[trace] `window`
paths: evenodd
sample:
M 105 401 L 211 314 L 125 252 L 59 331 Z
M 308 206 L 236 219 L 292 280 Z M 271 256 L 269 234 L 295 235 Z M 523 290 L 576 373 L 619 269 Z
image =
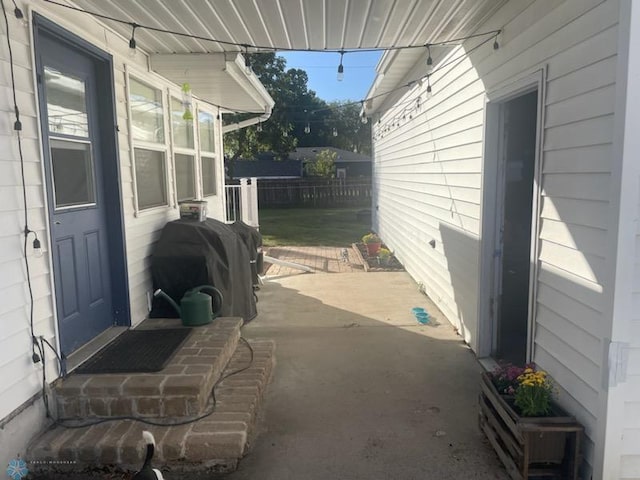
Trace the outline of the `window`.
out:
M 175 176 L 176 196 L 178 201 L 195 199 L 197 197 L 196 186 L 196 168 L 195 161 L 196 157 L 194 133 L 194 123 L 192 118 L 185 118 L 185 111 L 181 101 L 173 97 L 171 99 L 171 115 L 174 150 Z
M 140 140 L 155 143 L 164 143 L 164 114 L 162 98 L 162 92 L 131 78 L 130 81 L 130 104 L 132 119 L 132 133 L 134 140 Z
M 64 140 L 50 139 L 51 158 L 55 195 L 55 209 L 74 206 L 95 204 L 95 195 L 93 181 L 93 166 L 90 143 L 79 142 Z
M 161 90 L 147 85 L 129 76 L 129 99 L 131 122 L 131 132 L 134 148 L 134 166 L 137 209 L 142 210 L 168 205 L 167 174 L 167 149 L 165 131 L 165 120 L 163 94 Z
M 199 112 L 198 117 L 200 140 L 200 149 L 205 152 L 215 153 L 214 125 L 214 119 L 213 115 L 206 112 Z
M 194 149 L 194 140 L 193 119 L 184 119 L 184 109 L 180 100 L 173 98 L 171 102 L 172 116 L 172 123 L 174 142 L 175 147 L 179 148 Z
M 215 157 L 208 157 L 203 154 L 201 157 L 201 164 L 202 186 L 204 196 L 216 195 L 215 161 Z
M 54 190 L 54 206 L 56 210 L 96 204 L 94 173 L 94 165 L 87 110 L 85 83 L 83 79 L 67 75 L 46 66 L 44 70 L 47 110 L 47 117 L 50 142 L 49 142 Z
M 65 75 L 49 67 L 44 67 L 44 74 L 45 78 L 48 124 L 49 130 L 51 135 L 61 134 L 85 138 L 89 137 L 89 129 L 85 93 L 85 84 L 83 80 Z
M 212 114 L 205 112 L 198 112 L 198 118 L 199 134 L 201 154 L 201 169 L 202 191 L 204 196 L 216 195 L 216 185 L 215 141 L 214 118 Z
M 176 184 L 177 200 L 179 201 L 195 199 L 196 195 L 195 186 L 195 180 L 194 157 L 190 155 L 176 153 L 175 156 Z
M 135 148 L 135 163 L 138 204 L 141 209 L 167 205 L 166 173 L 165 166 L 166 165 L 164 152 Z

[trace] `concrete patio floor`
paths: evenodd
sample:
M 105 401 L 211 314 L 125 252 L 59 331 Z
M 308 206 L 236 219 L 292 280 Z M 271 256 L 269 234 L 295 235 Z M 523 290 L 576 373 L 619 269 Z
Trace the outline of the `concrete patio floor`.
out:
M 260 434 L 250 453 L 241 462 L 238 471 L 225 477 L 230 480 L 343 479 L 506 479 L 506 475 L 494 453 L 478 429 L 477 406 L 480 368 L 470 350 L 408 275 L 403 273 L 298 274 L 267 281 L 259 293 L 258 317 L 242 329 L 245 337 L 275 339 L 277 347 L 277 364 L 267 394 Z M 409 310 L 415 306 L 425 307 L 435 319 L 436 325 L 424 326 L 417 323 Z
M 442 315 L 405 272 L 348 273 L 298 273 L 266 280 L 259 293 L 258 316 L 242 328 L 242 336 L 253 340 L 272 339 L 276 344 L 276 363 L 260 415 L 257 440 L 234 473 L 219 476 L 228 480 L 327 480 L 331 479 L 404 480 L 491 479 L 508 480 L 508 476 L 478 427 L 479 366 L 473 354 Z M 211 480 L 211 474 L 183 474 L 164 470 L 166 480 Z M 418 325 L 411 312 L 413 306 L 425 307 L 432 317 L 433 325 Z M 122 479 L 130 477 L 117 472 L 96 472 L 81 478 Z M 81 480 L 76 475 L 66 479 Z

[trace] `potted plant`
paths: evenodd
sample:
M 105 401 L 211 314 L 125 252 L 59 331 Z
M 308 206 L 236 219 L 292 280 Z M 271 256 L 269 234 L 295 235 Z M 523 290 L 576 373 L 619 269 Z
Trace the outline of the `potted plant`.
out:
M 556 404 L 553 399 L 554 387 L 553 382 L 546 372 L 538 369 L 532 364 L 520 367 L 504 363 L 492 371 L 483 373 L 481 379 L 480 412 L 480 426 L 501 459 L 512 478 L 528 479 L 529 475 L 560 474 L 564 478 L 577 479 L 579 459 L 579 447 L 583 427 Z
M 367 234 L 362 237 L 362 241 L 365 245 L 367 249 L 367 254 L 373 257 L 377 255 L 381 248 L 382 242 L 379 236 L 372 232 Z
M 378 252 L 378 260 L 380 265 L 384 266 L 388 266 L 390 262 L 392 257 L 392 252 L 388 249 L 383 247 L 382 246 Z

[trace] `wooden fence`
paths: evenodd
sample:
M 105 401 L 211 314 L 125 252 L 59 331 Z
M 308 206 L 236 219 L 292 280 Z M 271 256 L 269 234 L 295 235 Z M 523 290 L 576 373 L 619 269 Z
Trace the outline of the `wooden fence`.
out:
M 259 208 L 297 207 L 316 207 L 321 208 L 370 206 L 372 191 L 371 180 L 367 178 L 359 179 L 299 179 L 275 180 L 259 179 L 258 184 L 258 202 Z

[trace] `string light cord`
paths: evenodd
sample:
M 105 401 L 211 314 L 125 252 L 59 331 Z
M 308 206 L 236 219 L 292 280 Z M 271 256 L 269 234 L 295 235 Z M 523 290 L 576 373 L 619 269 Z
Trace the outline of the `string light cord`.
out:
M 45 352 L 44 344 L 46 344 L 54 354 L 58 362 L 59 370 L 60 374 L 62 378 L 66 377 L 65 358 L 64 354 L 60 355 L 59 356 L 58 352 L 51 343 L 42 336 L 39 337 L 42 348 L 43 360 L 44 358 L 44 350 Z
M 383 47 L 378 47 L 344 50 L 346 49 L 298 49 L 290 47 L 280 46 L 269 46 L 226 41 L 204 36 L 141 24 L 134 22 L 69 5 L 58 2 L 54 0 L 43 0 L 48 3 L 68 9 L 91 15 L 92 16 L 137 28 L 143 29 L 160 33 L 165 33 L 192 39 L 216 43 L 222 45 L 238 47 L 238 53 L 247 52 L 250 47 L 253 53 L 282 51 L 295 52 L 340 53 L 344 54 L 362 52 L 379 52 L 400 50 L 407 49 L 422 49 L 428 46 L 443 46 L 462 42 L 474 38 L 484 36 L 494 36 L 500 32 L 500 30 L 494 30 L 438 42 L 414 45 L 406 45 Z
M 285 51 L 290 52 L 296 51 L 301 52 L 336 53 L 340 54 L 340 63 L 338 67 L 338 78 L 342 78 L 344 74 L 344 69 L 342 60 L 345 54 L 365 52 L 381 52 L 421 48 L 426 48 L 431 59 L 431 47 L 438 46 L 450 46 L 459 45 L 468 40 L 483 37 L 490 37 L 479 45 L 494 39 L 494 49 L 497 49 L 497 37 L 502 32 L 501 28 L 437 42 L 432 42 L 414 45 L 397 45 L 386 47 L 381 47 L 354 49 L 299 49 L 281 46 L 271 46 L 234 42 L 216 39 L 199 35 L 146 25 L 93 11 L 61 3 L 54 0 L 43 0 L 47 3 L 125 25 L 129 25 L 132 29 L 130 44 L 131 49 L 136 47 L 134 36 L 136 29 L 144 29 L 155 32 L 169 34 L 192 39 L 216 43 L 220 45 L 237 47 L 237 52 L 245 54 L 245 67 L 250 70 L 249 48 L 253 53 Z M 384 96 L 404 88 L 413 86 L 417 80 L 415 80 L 391 90 L 360 100 L 339 105 L 316 110 L 312 112 L 328 111 L 353 105 Z M 210 105 L 239 113 L 263 113 L 259 112 L 233 109 L 205 101 Z M 447 64 L 441 66 L 436 70 L 430 73 L 430 75 L 449 65 Z M 472 52 L 472 48 L 466 55 Z
M 2 9 L 6 30 L 9 60 L 11 84 L 12 97 L 14 105 L 14 113 L 15 117 L 14 128 L 17 138 L 17 143 L 20 162 L 20 172 L 22 185 L 22 193 L 24 209 L 24 227 L 23 232 L 24 236 L 23 251 L 27 282 L 29 299 L 29 307 L 30 311 L 29 318 L 30 331 L 32 347 L 32 359 L 33 363 L 39 363 L 41 356 L 36 351 L 38 344 L 34 331 L 34 311 L 33 290 L 31 278 L 30 265 L 27 252 L 29 235 L 33 233 L 35 237 L 33 244 L 34 248 L 40 248 L 40 242 L 36 233 L 29 228 L 25 169 L 25 165 L 21 134 L 22 128 L 22 124 L 20 118 L 20 111 L 17 104 L 17 96 L 13 55 L 10 37 L 10 28 L 6 8 L 3 0 L 2 3 Z M 15 13 L 16 18 L 21 19 L 22 12 L 14 1 Z
M 145 424 L 154 426 L 165 427 L 180 426 L 194 423 L 204 419 L 212 415 L 216 411 L 217 401 L 215 394 L 215 390 L 221 382 L 230 377 L 238 374 L 252 367 L 255 354 L 253 348 L 250 344 L 244 337 L 240 336 L 240 340 L 248 349 L 250 353 L 250 358 L 247 365 L 224 375 L 220 376 L 213 386 L 210 393 L 211 397 L 211 404 L 208 411 L 194 418 L 173 422 L 161 422 L 139 417 L 133 416 L 102 417 L 90 422 L 76 423 L 69 423 L 64 419 L 56 419 L 51 427 L 58 426 L 70 429 L 79 429 L 114 421 L 122 421 L 126 420 L 139 422 Z
M 431 94 L 431 77 L 435 74 L 454 64 L 461 62 L 473 52 L 477 50 L 492 40 L 495 40 L 500 31 L 495 31 L 493 36 L 484 40 L 461 55 L 452 59 L 432 70 L 428 73 L 416 79 L 386 91 L 358 100 L 343 103 L 309 111 L 307 115 L 313 115 L 317 113 L 334 111 L 356 105 L 364 105 L 368 102 L 377 98 L 383 97 L 401 90 L 414 87 L 417 84 L 426 80 L 428 83 L 427 91 Z M 326 122 L 326 119 L 318 120 L 291 120 L 292 123 L 302 123 L 307 124 L 316 122 L 321 123 Z M 396 104 L 397 107 L 415 102 L 417 98 L 412 98 Z M 394 123 L 398 120 L 399 116 L 394 116 L 392 120 L 386 122 L 379 128 L 385 128 L 389 123 Z M 225 108 L 206 101 L 204 102 L 221 108 Z M 259 113 L 245 111 L 244 113 Z M 296 106 L 289 105 L 289 109 Z M 480 36 L 476 34 L 473 38 Z
M 413 80 L 407 83 L 393 89 L 367 98 L 364 102 L 390 94 L 405 88 L 411 88 L 421 81 L 427 80 L 430 82 L 433 75 L 454 64 L 459 64 L 472 53 L 480 48 L 492 40 L 494 40 L 494 36 L 484 40 L 461 55 L 448 61 L 432 71 L 416 80 Z M 416 101 L 416 98 L 412 98 L 396 104 L 396 108 Z M 387 121 L 379 128 L 383 128 L 389 124 L 395 122 L 398 118 L 398 116 L 394 116 L 391 121 Z M 351 105 L 363 102 L 350 102 Z
M 454 63 L 461 61 L 474 51 L 478 49 L 490 41 L 495 39 L 502 30 L 488 32 L 494 35 L 486 39 L 463 54 L 439 66 L 423 76 L 387 91 L 358 100 L 346 102 L 341 104 L 324 107 L 319 109 L 311 110 L 308 114 L 313 114 L 321 112 L 337 110 L 359 104 L 364 105 L 369 101 L 381 97 L 386 96 L 397 91 L 415 86 L 419 82 L 429 79 L 434 74 L 439 72 Z M 200 100 L 205 103 L 223 109 L 232 110 L 238 113 L 251 113 L 255 114 L 264 112 L 249 111 L 243 110 L 236 110 L 229 107 L 225 107 L 206 100 Z M 295 105 L 288 105 L 287 109 L 297 110 Z M 477 34 L 468 38 L 477 38 L 486 34 Z M 411 99 L 397 105 L 414 102 L 415 99 Z M 461 39 L 454 39 L 455 42 Z M 315 121 L 311 120 L 312 124 Z M 429 44 L 432 46 L 435 44 Z

